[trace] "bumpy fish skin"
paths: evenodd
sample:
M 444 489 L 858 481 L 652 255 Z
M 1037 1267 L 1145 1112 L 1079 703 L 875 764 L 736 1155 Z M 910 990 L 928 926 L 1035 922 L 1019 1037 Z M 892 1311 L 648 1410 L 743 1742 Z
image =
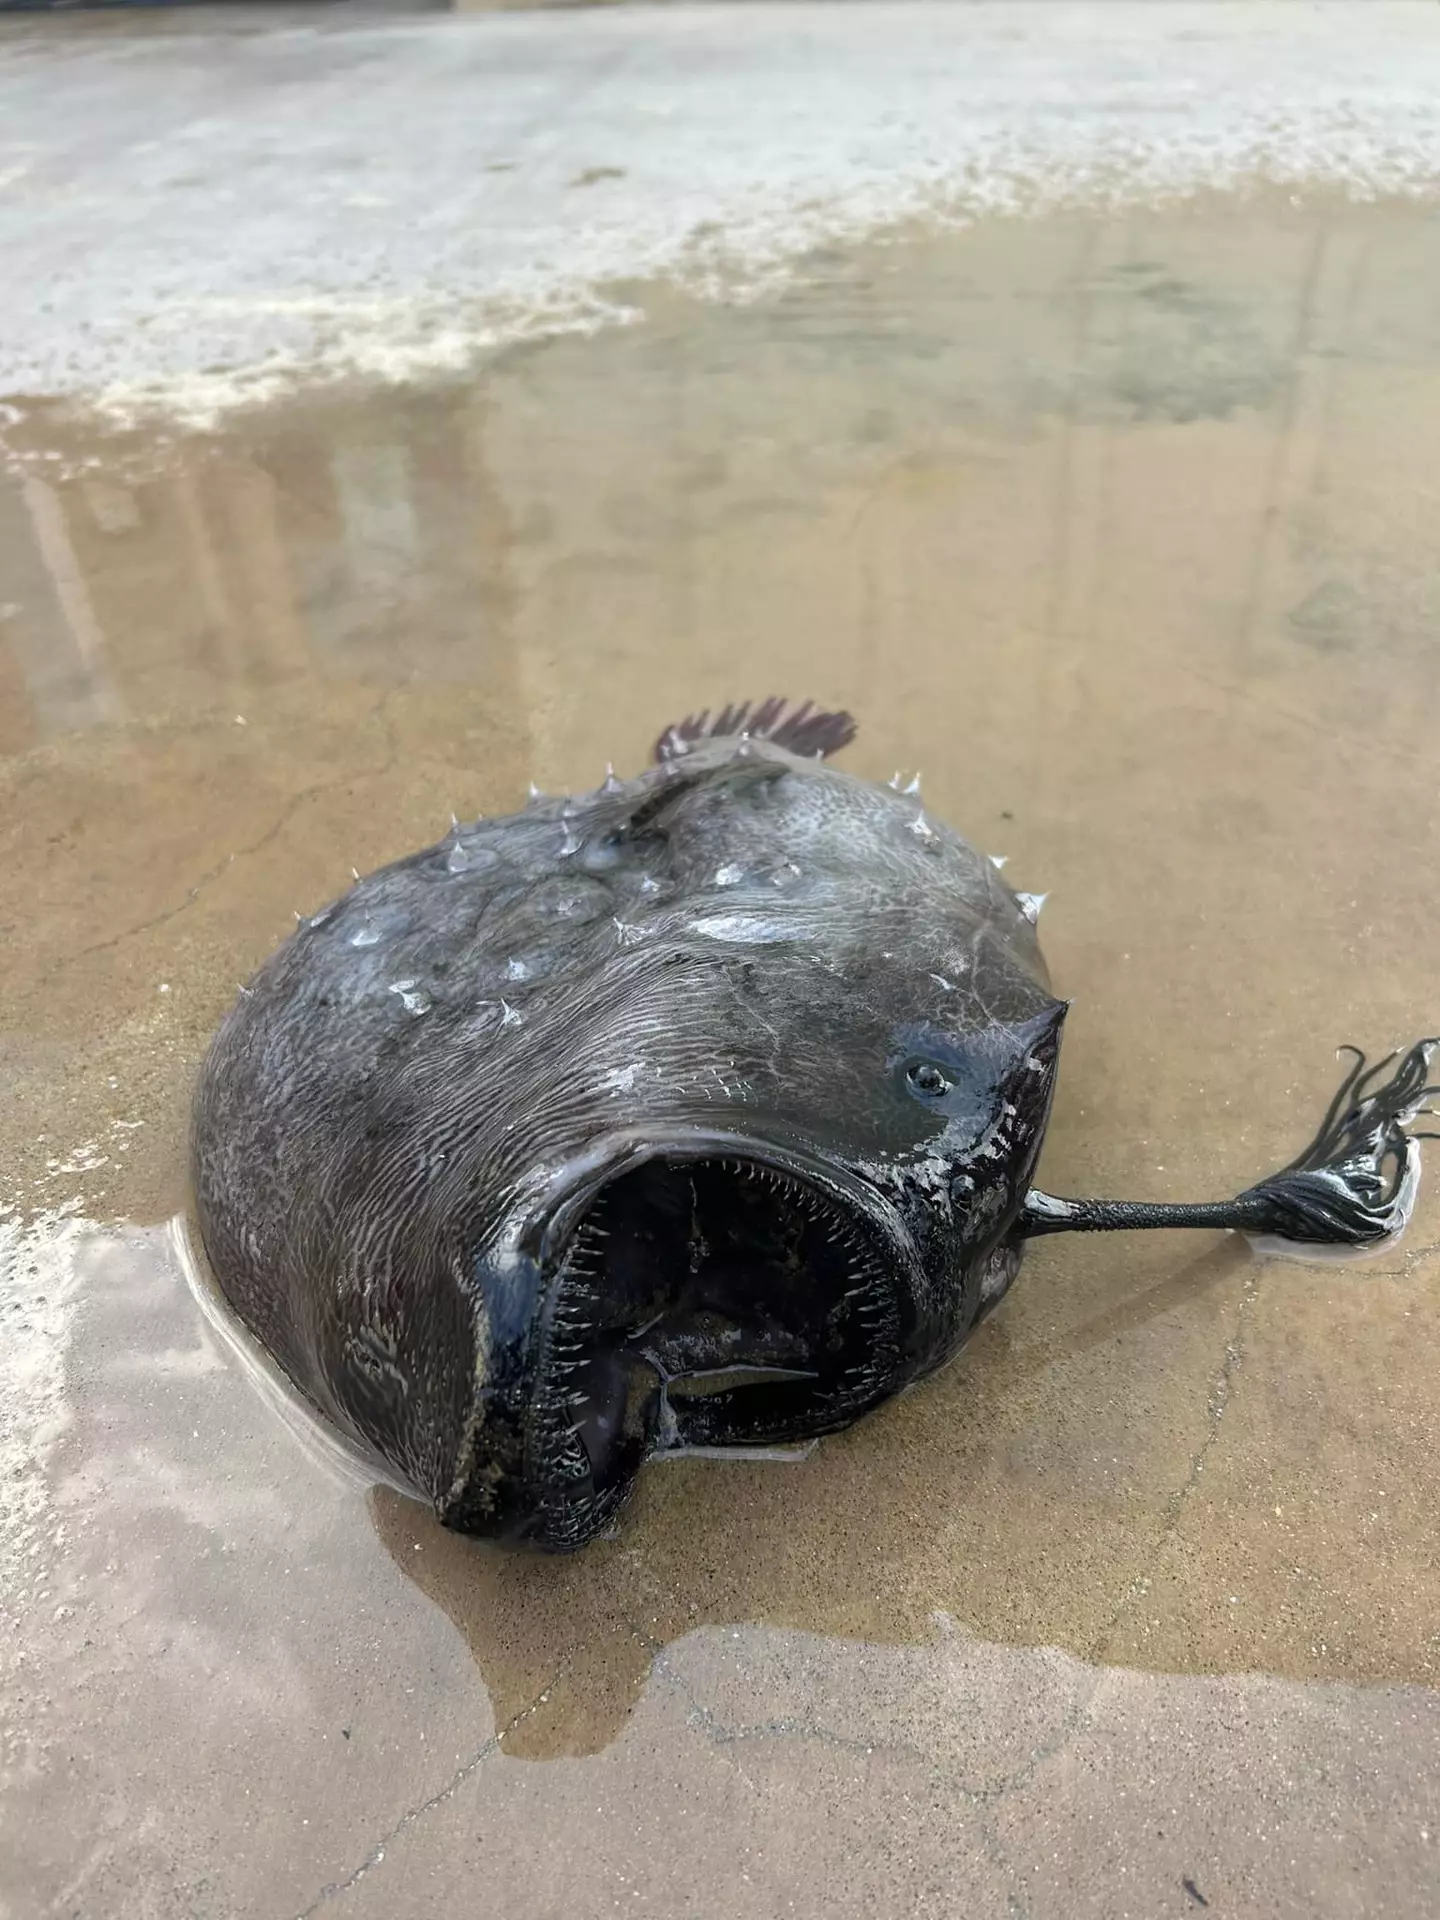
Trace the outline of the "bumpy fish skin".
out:
M 1020 1257 L 1016 1221 L 1047 1121 L 1062 1022 L 1027 909 L 986 859 L 904 793 L 872 785 L 790 747 L 772 709 L 771 732 L 668 740 L 671 756 L 632 779 L 467 826 L 362 880 L 299 928 L 254 977 L 216 1035 L 199 1082 L 192 1139 L 195 1204 L 204 1246 L 222 1292 L 312 1402 L 430 1497 L 444 1521 L 463 1530 L 556 1547 L 581 1545 L 610 1521 L 644 1456 L 670 1444 L 772 1443 L 836 1429 L 949 1357 L 1008 1284 Z M 643 1295 L 642 1254 L 690 1262 L 686 1311 L 660 1304 L 655 1333 L 605 1292 Z M 724 1372 L 727 1356 L 775 1369 L 773 1382 L 687 1402 L 679 1424 L 663 1380 Z M 776 1266 L 759 1291 L 708 1246 L 738 1206 Z M 758 1211 L 770 1183 L 783 1198 L 783 1221 Z M 579 1228 L 603 1191 L 605 1227 Z M 646 1167 L 644 1185 L 606 1185 L 626 1170 Z M 671 1206 L 692 1209 L 684 1232 L 666 1221 Z

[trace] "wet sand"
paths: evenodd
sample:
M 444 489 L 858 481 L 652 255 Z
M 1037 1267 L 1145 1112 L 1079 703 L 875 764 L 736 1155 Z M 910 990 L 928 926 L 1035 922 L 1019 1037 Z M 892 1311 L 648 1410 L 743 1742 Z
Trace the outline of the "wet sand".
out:
M 209 435 L 108 434 L 44 410 L 12 429 L 0 494 L 1 1164 L 11 1205 L 4 1305 L 54 1430 L 21 1435 L 4 1535 L 11 1663 L 0 1897 L 16 1913 L 412 1913 L 475 1895 L 508 1914 L 632 1912 L 1189 1912 L 1292 1913 L 1428 1912 L 1440 1839 L 1440 1529 L 1435 1512 L 1440 1204 L 1428 1190 L 1402 1254 L 1356 1269 L 1262 1263 L 1207 1235 L 1042 1242 L 1005 1306 L 952 1368 L 794 1466 L 689 1461 L 651 1470 L 615 1539 L 563 1563 L 505 1556 L 444 1534 L 415 1503 L 305 1450 L 194 1302 L 178 1241 L 188 1094 L 204 1042 L 247 972 L 350 878 L 474 815 L 636 765 L 663 724 L 700 704 L 779 691 L 849 706 L 861 728 L 845 763 L 870 776 L 923 767 L 927 803 L 1049 899 L 1041 934 L 1071 1012 L 1042 1179 L 1052 1190 L 1180 1199 L 1226 1194 L 1295 1151 L 1329 1098 L 1340 1040 L 1382 1050 L 1434 1028 L 1436 492 L 1440 490 L 1440 217 L 1432 207 L 1257 196 L 1103 219 L 1058 218 L 814 252 L 793 286 L 738 308 L 636 283 L 641 325 L 499 351 L 463 383 L 296 398 Z

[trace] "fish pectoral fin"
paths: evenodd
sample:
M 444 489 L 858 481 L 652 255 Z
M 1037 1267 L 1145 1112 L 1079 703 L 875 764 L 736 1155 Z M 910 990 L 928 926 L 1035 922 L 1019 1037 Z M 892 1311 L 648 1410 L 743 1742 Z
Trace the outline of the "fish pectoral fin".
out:
M 1065 1199 L 1034 1189 L 1027 1193 L 1015 1227 L 1020 1238 L 1052 1233 L 1209 1227 L 1243 1232 L 1258 1252 L 1304 1259 L 1358 1257 L 1391 1249 L 1407 1227 L 1418 1194 L 1421 1139 L 1438 1135 L 1413 1130 L 1414 1120 L 1432 1111 L 1424 1103 L 1440 1091 L 1426 1079 L 1430 1056 L 1440 1041 L 1430 1037 L 1369 1067 L 1359 1049 L 1346 1048 L 1355 1057 L 1314 1138 L 1293 1162 L 1227 1201 L 1181 1204 Z

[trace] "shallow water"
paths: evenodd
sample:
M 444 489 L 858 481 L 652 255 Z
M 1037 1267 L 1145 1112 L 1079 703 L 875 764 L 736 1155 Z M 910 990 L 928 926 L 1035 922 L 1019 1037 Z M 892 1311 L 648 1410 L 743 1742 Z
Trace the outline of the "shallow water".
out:
M 485 1877 L 506 1913 L 670 1910 L 722 1871 L 736 1912 L 950 1910 L 964 1898 L 1114 1912 L 1093 1832 L 1127 1782 L 1160 1838 L 1128 1853 L 1136 1912 L 1159 1912 L 1189 1874 L 1236 1912 L 1283 1910 L 1265 1874 L 1289 1845 L 1316 1863 L 1306 1911 L 1422 1910 L 1439 1817 L 1440 1531 L 1434 1508 L 1440 1206 L 1426 1195 L 1402 1255 L 1360 1270 L 1265 1264 L 1205 1235 L 1042 1242 L 1005 1307 L 951 1369 L 795 1465 L 690 1461 L 652 1469 L 615 1539 L 564 1563 L 506 1556 L 445 1535 L 414 1502 L 301 1443 L 194 1301 L 178 1237 L 187 1095 L 201 1049 L 238 983 L 305 912 L 450 821 L 637 764 L 664 723 L 701 704 L 779 691 L 850 706 L 861 727 L 846 764 L 872 776 L 923 767 L 927 803 L 1050 898 L 1041 933 L 1071 1012 L 1044 1184 L 1138 1198 L 1219 1196 L 1289 1157 L 1324 1107 L 1341 1039 L 1383 1049 L 1434 1029 L 1436 494 L 1440 492 L 1440 217 L 1431 209 L 1256 201 L 1116 219 L 1019 223 L 813 256 L 789 291 L 737 308 L 626 286 L 642 325 L 500 353 L 468 384 L 291 402 L 208 438 L 104 437 L 43 413 L 12 429 L 0 494 L 1 1075 L 12 1408 L 3 1543 L 13 1618 L 7 1844 L 0 1888 L 18 1912 L 408 1912 Z M 1162 1831 L 1205 1755 L 1204 1874 Z M 863 1858 L 836 1837 L 863 1819 Z

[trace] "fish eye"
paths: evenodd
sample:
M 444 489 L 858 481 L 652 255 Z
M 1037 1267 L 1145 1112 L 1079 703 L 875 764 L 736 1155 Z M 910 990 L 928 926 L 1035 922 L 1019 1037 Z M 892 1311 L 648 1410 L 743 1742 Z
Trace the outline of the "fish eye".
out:
M 951 1090 L 954 1083 L 947 1073 L 932 1060 L 918 1060 L 912 1062 L 905 1072 L 910 1086 L 915 1093 L 926 1099 L 938 1098 Z

